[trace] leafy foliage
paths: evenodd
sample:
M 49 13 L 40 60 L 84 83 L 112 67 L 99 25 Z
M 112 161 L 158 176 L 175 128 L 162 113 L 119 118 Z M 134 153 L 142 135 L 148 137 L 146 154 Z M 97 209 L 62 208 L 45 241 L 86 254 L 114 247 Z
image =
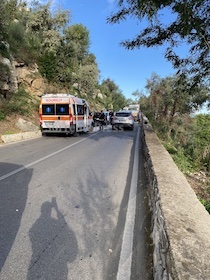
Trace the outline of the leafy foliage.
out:
M 55 55 L 51 52 L 46 52 L 46 53 L 39 57 L 39 70 L 42 76 L 46 78 L 49 82 L 56 80 L 56 59 Z
M 57 48 L 60 46 L 61 40 L 61 32 L 66 25 L 68 21 L 68 11 L 58 11 L 53 17 L 50 11 L 50 2 L 45 5 L 35 5 L 31 11 L 28 16 L 27 23 L 27 31 L 29 35 L 35 35 L 39 38 L 40 42 L 40 50 L 41 54 L 48 52 L 56 53 Z
M 209 85 L 210 67 L 209 69 L 210 58 L 209 54 L 210 46 L 210 11 L 209 0 L 195 0 L 191 1 L 169 0 L 160 1 L 156 0 L 119 0 L 117 1 L 119 9 L 115 14 L 113 14 L 107 19 L 109 23 L 117 23 L 125 19 L 130 16 L 137 18 L 138 21 L 142 23 L 142 30 L 134 39 L 122 41 L 122 45 L 129 49 L 138 48 L 143 46 L 150 47 L 158 46 L 166 44 L 167 48 L 165 56 L 169 61 L 171 61 L 175 69 L 179 69 L 183 73 L 187 73 L 193 78 L 191 81 L 191 86 L 197 85 L 198 83 L 205 82 Z M 181 44 L 187 44 L 189 47 L 189 54 L 183 58 L 178 54 L 178 50 Z M 170 14 L 170 20 L 167 20 L 164 16 L 164 14 Z M 146 22 L 147 24 L 146 28 L 144 28 Z
M 52 13 L 51 4 L 51 0 L 47 4 L 43 4 L 39 1 L 31 1 L 30 8 L 28 2 L 16 0 L 2 0 L 0 3 L 0 54 L 5 57 L 11 60 L 14 58 L 18 61 L 30 66 L 31 63 L 36 63 L 40 73 L 46 80 L 49 84 L 58 85 L 58 87 L 68 89 L 70 93 L 89 99 L 92 104 L 96 103 L 98 109 L 107 108 L 113 108 L 116 110 L 122 107 L 125 102 L 125 98 L 117 85 L 112 80 L 106 88 L 102 82 L 101 86 L 98 80 L 100 71 L 99 71 L 95 55 L 89 52 L 90 41 L 89 30 L 81 24 L 69 25 L 70 12 L 59 9 Z M 16 99 L 16 95 L 11 99 L 7 99 L 7 103 L 3 101 L 4 109 L 1 113 L 1 118 L 4 118 L 5 114 L 10 114 L 10 111 L 27 113 L 27 106 L 25 109 L 22 103 L 22 99 Z M 0 86 L 8 82 L 10 69 L 3 63 L 0 67 L 1 76 L 0 81 Z M 97 96 L 103 93 L 103 99 Z M 19 98 L 21 98 L 21 94 L 18 92 Z M 103 90 L 98 93 L 98 89 Z
M 210 215 L 210 199 L 208 200 L 201 199 L 200 201 L 204 206 L 209 213 Z
M 207 93 L 206 87 L 200 86 L 195 92 L 192 88 L 188 87 L 188 80 L 176 76 L 172 77 L 161 78 L 154 73 L 150 79 L 148 79 L 147 84 L 148 95 L 146 96 L 139 95 L 140 99 L 141 109 L 148 118 L 154 129 L 161 140 L 164 146 L 171 155 L 180 170 L 186 174 L 196 171 L 204 171 L 208 174 L 210 174 L 210 114 L 205 114 L 193 115 L 192 113 L 201 105 Z M 205 195 L 201 201 L 210 214 L 210 200 L 208 199 L 209 195 Z
M 80 67 L 79 69 L 77 83 L 78 81 L 78 88 L 80 95 L 85 96 L 83 95 L 88 95 L 88 96 L 90 99 L 93 95 L 94 90 L 98 80 L 98 69 L 96 65 L 94 64 L 88 64 L 90 65 L 85 65 Z
M 200 114 L 195 117 L 196 125 L 195 133 L 194 136 L 194 140 L 196 144 L 196 147 L 194 147 L 194 152 L 195 158 L 199 160 L 199 163 L 202 162 L 202 164 L 209 172 L 210 170 L 210 115 L 204 115 Z
M 183 172 L 201 169 L 208 171 L 210 171 L 210 129 L 210 115 L 190 115 L 200 106 L 200 101 L 198 101 L 197 96 L 205 98 L 207 91 L 205 87 L 201 86 L 195 91 L 188 87 L 188 80 L 176 76 L 172 77 L 161 78 L 154 73 L 150 79 L 148 79 L 147 84 L 148 96 L 141 96 L 140 99 L 141 108 L 148 118 L 155 129 L 158 135 L 164 142 L 165 147 L 172 155 L 177 164 Z
M 160 78 L 158 75 L 153 73 L 151 79 L 148 79 L 146 87 L 150 94 L 149 101 L 151 109 L 152 107 L 151 114 L 153 111 L 153 117 L 156 121 L 159 120 L 162 122 L 168 122 L 172 124 L 174 121 L 174 117 L 178 114 L 189 114 L 200 108 L 205 101 L 208 97 L 208 91 L 206 87 L 201 85 L 191 88 L 188 77 L 184 75 L 177 75 L 172 77 Z
M 105 108 L 110 109 L 111 109 L 114 111 L 118 111 L 118 110 L 123 108 L 126 105 L 127 101 L 126 99 L 119 88 L 115 83 L 114 81 L 109 78 L 108 78 L 104 80 L 103 80 L 100 86 L 100 90 L 106 97 L 106 99 L 104 103 Z

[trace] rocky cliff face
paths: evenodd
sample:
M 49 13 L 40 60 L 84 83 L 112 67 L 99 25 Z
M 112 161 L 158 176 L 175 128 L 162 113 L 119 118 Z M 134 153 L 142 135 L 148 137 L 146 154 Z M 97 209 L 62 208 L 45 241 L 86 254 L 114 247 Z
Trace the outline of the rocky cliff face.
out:
M 40 74 L 37 64 L 33 64 L 29 66 L 26 65 L 22 62 L 18 62 L 13 59 L 11 60 L 4 58 L 0 56 L 0 63 L 1 63 L 9 68 L 9 75 L 2 80 L 0 84 L 0 91 L 5 97 L 11 93 L 17 93 L 19 86 L 23 86 L 26 91 L 33 95 L 38 97 L 44 93 L 51 92 L 51 93 L 55 92 L 65 93 L 69 92 L 68 89 L 63 88 L 59 88 L 58 86 L 48 84 L 45 80 Z M 94 99 L 97 97 L 103 100 L 103 95 L 100 90 L 96 90 L 93 94 Z
M 15 62 L 15 68 L 17 79 L 18 86 L 22 86 L 21 85 L 24 87 L 26 91 L 34 95 L 41 95 L 45 90 L 45 84 L 44 80 L 40 75 L 38 70 L 38 66 L 35 64 L 31 65 L 30 67 L 25 65 L 22 63 Z
M 18 90 L 18 86 L 16 72 L 15 65 L 14 61 L 10 61 L 8 58 L 2 57 L 0 54 L 0 62 L 2 70 L 1 72 L 0 85 L 0 90 L 4 97 L 10 92 L 15 92 Z
M 9 46 L 5 43 L 6 48 L 11 59 L 3 57 L 0 53 L 0 95 L 3 95 L 6 99 L 9 95 L 17 93 L 19 88 L 23 87 L 27 92 L 36 97 L 40 97 L 44 93 L 69 93 L 69 88 L 61 88 L 58 84 L 54 85 L 50 84 L 43 78 L 39 72 L 38 65 L 35 63 L 28 66 L 23 62 L 19 62 L 14 59 L 9 52 Z M 100 101 L 97 101 L 97 98 L 103 102 L 106 97 L 101 93 L 99 89 L 96 89 L 92 94 L 92 98 L 96 101 L 91 103 L 93 110 L 97 110 L 101 109 L 101 105 Z M 70 93 L 77 96 L 77 89 L 78 85 L 73 83 L 72 88 L 76 90 Z M 111 104 L 109 107 L 112 108 Z
M 4 75 L 3 79 L 1 79 L 0 88 L 1 93 L 6 97 L 10 94 L 12 93 L 16 93 L 18 91 L 18 87 L 21 85 L 30 93 L 34 95 L 40 95 L 44 92 L 46 88 L 46 84 L 43 78 L 40 76 L 37 65 L 35 64 L 31 66 L 27 66 L 23 63 L 19 63 L 13 59 L 10 60 L 1 56 L 0 57 L 0 63 L 9 69 L 8 74 L 8 76 Z
M 49 85 L 43 78 L 40 74 L 37 64 L 32 64 L 28 66 L 23 62 L 17 62 L 10 54 L 10 59 L 5 57 L 0 54 L 0 66 L 1 70 L 0 77 L 0 93 L 6 98 L 9 94 L 13 94 L 17 92 L 19 87 L 23 86 L 26 91 L 33 95 L 38 96 L 46 92 L 67 92 L 67 89 L 58 89 L 58 87 L 53 85 Z M 9 54 L 9 46 L 6 45 L 8 52 Z
M 37 64 L 35 64 L 28 66 L 23 63 L 20 63 L 14 60 L 10 61 L 9 59 L 4 58 L 0 58 L 0 62 L 7 65 L 10 69 L 10 73 L 7 79 L 5 79 L 1 85 L 0 91 L 5 93 L 5 95 L 12 93 L 16 93 L 17 92 L 19 87 L 23 86 L 26 91 L 33 95 L 38 96 L 39 96 L 48 91 L 49 92 L 58 92 L 58 88 L 52 85 L 49 85 L 43 78 L 39 73 L 38 67 Z M 59 89 L 59 92 L 66 92 L 66 90 L 62 89 L 64 90 Z

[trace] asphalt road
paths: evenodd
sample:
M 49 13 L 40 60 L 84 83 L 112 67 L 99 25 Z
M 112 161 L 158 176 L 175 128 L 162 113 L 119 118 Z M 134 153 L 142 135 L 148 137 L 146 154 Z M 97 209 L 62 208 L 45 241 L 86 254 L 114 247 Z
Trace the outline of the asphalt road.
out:
M 0 280 L 33 280 L 37 279 L 48 280 L 100 280 L 115 279 L 120 280 L 138 279 L 145 280 L 152 279 L 151 274 L 149 227 L 149 215 L 145 188 L 146 182 L 143 167 L 140 138 L 141 128 L 136 125 L 134 131 L 113 131 L 109 129 L 99 132 L 88 134 L 82 134 L 78 137 L 49 136 L 21 142 L 0 147 L 0 275 Z

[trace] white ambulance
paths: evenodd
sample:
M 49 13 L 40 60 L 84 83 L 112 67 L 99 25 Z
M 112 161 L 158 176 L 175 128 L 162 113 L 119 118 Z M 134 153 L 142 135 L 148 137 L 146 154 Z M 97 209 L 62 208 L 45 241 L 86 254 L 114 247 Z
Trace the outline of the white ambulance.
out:
M 40 120 L 40 124 L 42 135 L 44 135 L 52 133 L 56 133 L 75 134 L 78 132 L 88 132 L 92 127 L 93 119 L 89 107 L 88 102 L 84 99 L 76 97 L 70 94 L 59 93 L 55 94 L 43 94 L 41 97 L 39 111 Z

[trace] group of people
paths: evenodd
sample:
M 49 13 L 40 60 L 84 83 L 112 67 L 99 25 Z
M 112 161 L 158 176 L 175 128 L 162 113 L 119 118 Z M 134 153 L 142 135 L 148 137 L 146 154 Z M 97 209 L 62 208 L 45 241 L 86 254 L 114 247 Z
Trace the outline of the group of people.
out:
M 109 112 L 109 113 L 108 117 L 102 109 L 98 116 L 99 127 L 101 131 L 102 129 L 103 131 L 104 126 L 108 125 L 106 124 L 108 123 L 112 123 L 112 119 L 114 114 L 112 113 L 114 112 Z

